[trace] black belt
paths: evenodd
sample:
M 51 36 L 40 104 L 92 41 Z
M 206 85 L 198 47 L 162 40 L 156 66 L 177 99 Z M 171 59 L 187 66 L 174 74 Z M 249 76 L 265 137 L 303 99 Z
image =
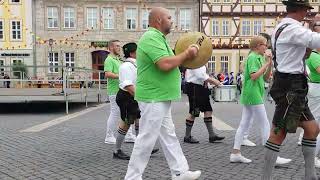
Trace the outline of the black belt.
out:
M 275 75 L 281 78 L 306 78 L 306 75 L 304 74 L 298 74 L 284 73 L 277 71 L 276 70 Z

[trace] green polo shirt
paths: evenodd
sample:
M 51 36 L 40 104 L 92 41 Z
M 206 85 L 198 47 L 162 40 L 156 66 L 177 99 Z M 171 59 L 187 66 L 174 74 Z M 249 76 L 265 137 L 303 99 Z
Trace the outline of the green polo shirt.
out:
M 320 54 L 316 53 L 317 52 L 312 52 L 306 62 L 308 67 L 310 71 L 309 77 L 311 82 L 318 83 L 320 83 L 320 75 L 317 71 L 316 69 L 319 67 L 320 67 Z
M 264 63 L 265 65 L 265 59 L 262 55 L 258 54 L 255 52 L 251 52 L 245 62 L 244 67 L 244 76 L 243 87 L 240 99 L 240 102 L 245 105 L 254 105 L 263 104 L 264 102 L 263 98 L 264 98 L 265 91 L 264 86 L 264 79 L 262 74 L 259 78 L 255 79 L 257 80 L 252 80 L 250 76 L 252 73 L 256 72 L 261 68 Z
M 181 96 L 181 91 L 180 87 L 181 81 L 180 71 L 179 71 L 178 67 L 173 69 L 169 71 L 163 71 L 158 68 L 156 64 L 157 61 L 164 57 L 173 56 L 174 54 L 167 41 L 163 33 L 158 30 L 154 28 L 149 28 L 147 32 L 145 32 L 138 42 L 137 57 L 137 77 L 135 98 L 137 101 L 148 102 L 155 102 L 175 100 L 179 99 Z
M 119 68 L 121 64 L 121 62 L 119 58 L 114 56 L 110 54 L 109 54 L 107 58 L 105 59 L 104 64 L 104 71 L 107 72 L 111 72 L 115 74 L 119 74 Z M 107 87 L 107 91 L 108 95 L 116 95 L 119 89 L 119 79 L 116 79 L 108 78 Z

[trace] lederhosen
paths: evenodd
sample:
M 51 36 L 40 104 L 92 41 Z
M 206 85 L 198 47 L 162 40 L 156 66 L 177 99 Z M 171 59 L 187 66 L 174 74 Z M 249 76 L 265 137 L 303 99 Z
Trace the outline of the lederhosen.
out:
M 132 95 L 128 92 L 121 89 L 119 89 L 119 90 L 116 97 L 116 102 L 119 107 L 121 116 L 121 119 L 128 125 L 134 124 L 135 120 L 140 119 L 140 110 L 137 102 Z M 130 61 L 126 61 L 124 62 L 129 62 L 133 64 L 136 68 L 136 65 Z
M 276 42 L 279 36 L 283 29 L 290 24 L 283 24 L 277 31 L 275 35 L 275 39 L 274 46 L 273 50 L 274 64 L 276 71 L 274 74 L 274 81 L 270 91 L 270 93 L 276 104 L 275 112 L 273 119 L 273 124 L 276 126 L 275 130 L 276 134 L 280 129 L 285 129 L 286 132 L 291 133 L 295 133 L 298 126 L 301 121 L 315 120 L 308 106 L 308 101 L 307 97 L 308 89 L 308 82 L 307 78 L 305 74 L 296 74 L 284 73 L 277 71 L 276 52 Z
M 202 85 L 195 84 L 190 82 L 187 82 L 186 84 L 186 88 L 189 101 L 189 113 L 195 117 L 199 117 L 200 112 L 212 111 L 212 107 L 211 106 L 209 97 L 210 93 L 210 90 Z

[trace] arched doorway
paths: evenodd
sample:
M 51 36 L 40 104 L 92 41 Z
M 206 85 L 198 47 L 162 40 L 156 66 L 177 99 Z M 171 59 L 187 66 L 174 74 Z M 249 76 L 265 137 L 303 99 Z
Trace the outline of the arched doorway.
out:
M 109 53 L 108 51 L 102 50 L 99 50 L 91 52 L 92 56 L 92 69 L 99 70 L 103 71 L 104 69 L 104 62 L 107 57 Z M 93 79 L 98 79 L 99 77 L 98 73 L 93 73 Z M 104 78 L 104 73 L 101 73 L 100 75 L 100 79 L 104 79 L 105 77 Z

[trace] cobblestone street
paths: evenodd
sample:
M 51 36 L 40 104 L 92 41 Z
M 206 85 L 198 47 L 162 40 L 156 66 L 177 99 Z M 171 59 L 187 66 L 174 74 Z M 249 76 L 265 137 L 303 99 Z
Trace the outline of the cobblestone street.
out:
M 104 143 L 106 121 L 109 110 L 109 104 L 99 105 L 91 104 L 92 111 L 59 124 L 54 125 L 37 132 L 24 132 L 24 130 L 33 126 L 47 122 L 65 115 L 62 107 L 51 107 L 52 109 L 42 113 L 33 111 L 25 113 L 18 111 L 0 115 L 0 155 L 0 179 L 114 179 L 123 179 L 127 168 L 128 161 L 123 161 L 112 158 L 113 145 L 109 145 Z M 242 147 L 242 153 L 254 162 L 250 164 L 233 164 L 229 162 L 229 156 L 232 148 L 235 131 L 239 123 L 239 118 L 241 114 L 241 105 L 234 103 L 214 103 L 214 116 L 227 125 L 231 126 L 234 130 L 221 130 L 217 132 L 227 138 L 221 143 L 209 143 L 205 126 L 200 118 L 196 121 L 192 132 L 195 137 L 200 140 L 200 144 L 186 144 L 182 141 L 185 129 L 185 118 L 188 108 L 186 96 L 180 101 L 173 104 L 173 114 L 176 132 L 188 161 L 192 170 L 202 170 L 201 179 L 217 179 L 222 180 L 239 179 L 259 179 L 263 161 L 264 148 L 260 145 L 256 147 Z M 289 135 L 281 150 L 280 156 L 294 159 L 290 164 L 275 168 L 275 179 L 302 179 L 304 172 L 304 167 L 301 149 L 297 144 L 297 134 Z M 144 179 L 171 179 L 170 172 L 164 156 L 161 151 L 157 154 L 152 156 L 144 174 Z M 253 127 L 249 138 L 258 144 L 259 140 Z M 269 119 L 271 118 L 274 104 L 266 103 Z M 125 144 L 123 149 L 128 153 L 132 150 L 133 144 Z M 71 113 L 83 110 L 81 106 L 72 108 Z M 224 127 L 216 127 L 220 129 Z

